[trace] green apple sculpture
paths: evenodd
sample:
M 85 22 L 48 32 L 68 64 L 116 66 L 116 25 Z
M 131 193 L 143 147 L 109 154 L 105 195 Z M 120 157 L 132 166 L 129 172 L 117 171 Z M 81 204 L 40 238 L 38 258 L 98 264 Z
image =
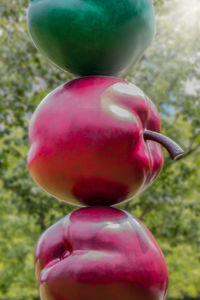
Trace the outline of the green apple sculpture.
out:
M 37 48 L 53 63 L 63 70 L 79 75 L 115 75 L 121 73 L 125 73 L 142 55 L 153 39 L 155 31 L 155 21 L 152 0 L 126 0 L 120 1 L 108 0 L 104 1 L 96 0 L 86 0 L 82 1 L 76 0 L 32 0 L 29 6 L 27 18 L 28 26 L 30 34 Z

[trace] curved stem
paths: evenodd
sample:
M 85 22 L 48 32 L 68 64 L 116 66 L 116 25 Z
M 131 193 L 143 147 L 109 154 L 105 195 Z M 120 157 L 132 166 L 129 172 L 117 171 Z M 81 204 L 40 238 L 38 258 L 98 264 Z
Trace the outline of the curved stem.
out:
M 176 143 L 171 139 L 161 134 L 154 131 L 146 130 L 144 132 L 144 139 L 147 140 L 151 140 L 155 141 L 159 143 L 166 148 L 166 149 L 170 155 L 173 160 L 175 160 L 179 157 L 184 154 L 184 152 L 182 148 Z

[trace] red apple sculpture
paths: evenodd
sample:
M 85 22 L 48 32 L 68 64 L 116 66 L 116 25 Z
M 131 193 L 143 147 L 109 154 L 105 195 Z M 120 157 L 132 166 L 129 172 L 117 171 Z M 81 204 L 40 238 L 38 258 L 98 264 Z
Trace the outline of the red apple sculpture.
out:
M 82 208 L 75 211 L 63 218 L 44 232 L 37 244 L 35 254 L 35 271 L 40 291 L 41 300 L 155 300 L 164 300 L 168 285 L 168 273 L 166 263 L 159 247 L 149 230 L 136 218 L 124 211 L 118 209 L 107 207 L 91 207 L 89 208 Z
M 99 76 L 94 76 L 74 80 L 61 86 L 48 95 L 41 103 L 36 110 L 31 121 L 29 134 L 31 146 L 28 157 L 28 164 L 31 176 L 42 188 L 55 197 L 70 203 L 82 205 L 113 205 L 125 200 L 131 199 L 149 186 L 157 176 L 162 166 L 163 158 L 159 143 L 165 145 L 174 157 L 182 153 L 181 149 L 170 140 L 159 134 L 160 128 L 160 118 L 155 106 L 147 96 L 136 86 L 118 78 Z

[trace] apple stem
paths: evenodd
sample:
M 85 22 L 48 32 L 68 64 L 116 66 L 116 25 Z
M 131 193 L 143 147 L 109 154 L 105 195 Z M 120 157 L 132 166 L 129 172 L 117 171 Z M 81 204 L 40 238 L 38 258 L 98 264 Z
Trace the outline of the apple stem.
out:
M 184 153 L 183 149 L 175 142 L 173 140 L 166 136 L 156 132 L 155 131 L 145 130 L 144 133 L 144 139 L 147 140 L 152 140 L 157 142 L 161 144 L 161 145 L 165 147 L 169 154 L 172 159 L 175 160 L 179 157 L 183 155 Z

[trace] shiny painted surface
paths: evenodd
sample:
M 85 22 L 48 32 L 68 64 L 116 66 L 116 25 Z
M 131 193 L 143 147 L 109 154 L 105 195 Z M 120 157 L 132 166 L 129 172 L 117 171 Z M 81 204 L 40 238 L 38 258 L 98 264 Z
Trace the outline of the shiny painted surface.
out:
M 66 216 L 45 231 L 38 241 L 35 252 L 35 271 L 40 291 L 41 300 L 156 300 L 164 300 L 168 285 L 168 273 L 166 263 L 159 247 L 149 230 L 136 218 L 124 211 L 113 208 L 103 207 L 92 207 L 79 209 Z
M 96 76 L 73 80 L 61 86 L 48 95 L 41 103 L 36 110 L 31 121 L 29 133 L 31 147 L 28 156 L 28 164 L 31 176 L 43 189 L 57 198 L 73 204 L 86 205 L 113 205 L 134 197 L 148 187 L 154 180 L 160 171 L 163 160 L 161 149 L 159 144 L 153 141 L 144 141 L 144 128 L 154 131 L 160 132 L 160 122 L 159 115 L 154 105 L 138 87 L 121 79 L 112 77 Z
M 32 0 L 29 5 L 27 21 L 30 34 L 37 48 L 52 62 L 60 68 L 79 75 L 112 75 L 124 72 L 140 58 L 153 39 L 155 28 L 155 23 L 153 7 L 151 0 L 126 0 L 120 1 L 108 0 L 104 1 L 96 0 L 58 0 Z

